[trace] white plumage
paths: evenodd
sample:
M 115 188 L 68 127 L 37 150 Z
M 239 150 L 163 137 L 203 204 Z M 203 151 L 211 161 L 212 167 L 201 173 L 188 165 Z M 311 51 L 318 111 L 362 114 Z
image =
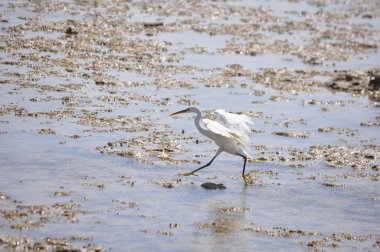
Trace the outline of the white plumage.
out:
M 214 112 L 219 115 L 221 121 L 222 121 L 226 128 L 227 128 L 239 136 L 242 140 L 242 144 L 244 144 L 247 148 L 250 143 L 251 131 L 251 127 L 249 127 L 253 125 L 251 118 L 243 114 L 241 115 L 227 112 L 223 109 L 219 109 Z
M 190 108 L 173 113 L 170 115 L 176 115 L 182 113 L 194 113 L 197 115 L 195 119 L 195 124 L 197 128 L 201 133 L 214 141 L 219 147 L 219 148 L 216 154 L 209 163 L 189 173 L 182 173 L 183 176 L 195 175 L 196 172 L 210 165 L 219 154 L 224 151 L 231 154 L 240 156 L 244 159 L 244 163 L 242 175 L 246 185 L 248 183 L 245 173 L 244 175 L 247 158 L 251 158 L 247 150 L 248 146 L 249 148 L 251 131 L 250 127 L 253 123 L 251 119 L 247 116 L 227 112 L 223 109 L 219 109 L 215 111 L 223 124 L 206 118 L 203 118 L 199 109 L 195 107 L 190 107 Z

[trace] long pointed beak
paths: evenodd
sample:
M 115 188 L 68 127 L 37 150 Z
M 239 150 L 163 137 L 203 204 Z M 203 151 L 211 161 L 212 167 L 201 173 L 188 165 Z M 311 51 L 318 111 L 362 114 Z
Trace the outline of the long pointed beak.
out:
M 185 110 L 178 111 L 170 114 L 170 116 L 173 116 L 178 114 L 187 112 L 189 110 L 187 109 L 183 109 Z

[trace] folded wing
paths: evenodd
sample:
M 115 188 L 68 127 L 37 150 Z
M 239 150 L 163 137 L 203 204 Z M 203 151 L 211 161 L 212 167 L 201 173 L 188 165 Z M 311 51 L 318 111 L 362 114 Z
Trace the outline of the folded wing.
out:
M 210 138 L 217 142 L 218 140 L 218 136 L 222 136 L 228 138 L 234 139 L 240 142 L 244 145 L 245 145 L 244 141 L 239 134 L 237 134 L 218 122 L 204 118 L 202 121 L 205 126 L 213 135 L 209 135 Z
M 241 115 L 227 112 L 223 109 L 219 109 L 214 112 L 219 116 L 219 117 L 222 122 L 227 129 L 231 132 L 238 136 L 242 141 L 242 143 L 246 146 L 248 146 L 250 142 L 251 129 L 250 126 L 254 124 L 251 118 L 245 115 Z

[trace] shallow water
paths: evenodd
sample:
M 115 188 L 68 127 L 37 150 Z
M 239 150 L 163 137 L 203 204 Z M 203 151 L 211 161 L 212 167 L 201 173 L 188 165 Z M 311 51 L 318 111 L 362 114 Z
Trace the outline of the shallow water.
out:
M 20 242 L 19 236 L 31 238 L 30 246 L 47 237 L 64 238 L 71 247 L 82 248 L 92 243 L 106 250 L 182 251 L 305 250 L 376 250 L 380 239 L 379 134 L 378 126 L 363 126 L 365 122 L 379 121 L 379 104 L 365 93 L 339 92 L 323 87 L 341 70 L 367 70 L 379 67 L 379 54 L 376 49 L 363 52 L 357 50 L 349 60 L 325 59 L 322 64 L 307 64 L 303 58 L 292 50 L 283 55 L 272 48 L 253 55 L 233 51 L 230 47 L 231 40 L 243 44 L 250 42 L 247 34 L 235 34 L 224 26 L 231 24 L 244 25 L 252 10 L 267 12 L 268 16 L 257 20 L 264 25 L 246 32 L 265 36 L 260 42 L 270 42 L 289 39 L 290 44 L 307 45 L 319 31 L 305 29 L 295 35 L 300 27 L 286 33 L 273 31 L 272 24 L 281 27 L 282 21 L 301 22 L 306 19 L 297 13 L 307 10 L 306 22 L 310 19 L 321 27 L 330 27 L 329 16 L 319 17 L 317 12 L 345 12 L 349 20 L 367 27 L 375 47 L 379 45 L 378 33 L 372 33 L 379 18 L 376 8 L 367 9 L 371 19 L 352 13 L 341 4 L 277 1 L 254 2 L 238 1 L 223 3 L 217 8 L 212 4 L 187 3 L 190 10 L 182 9 L 173 2 L 145 7 L 142 2 L 132 3 L 113 2 L 96 5 L 67 1 L 43 8 L 34 2 L 15 1 L 15 5 L 2 3 L 1 25 L 0 74 L 0 242 L 6 235 Z M 211 159 L 216 150 L 215 144 L 201 136 L 194 126 L 192 114 L 171 118 L 169 114 L 189 105 L 197 106 L 208 115 L 213 109 L 224 108 L 230 112 L 248 112 L 255 122 L 250 150 L 253 159 L 246 167 L 254 182 L 245 187 L 240 175 L 243 163 L 240 158 L 222 153 L 211 166 L 199 172 L 197 177 L 179 177 L 177 173 L 193 170 Z M 301 71 L 282 90 L 280 81 L 256 83 L 253 75 L 267 69 Z M 200 185 L 206 182 L 223 183 L 227 190 L 205 190 Z M 301 79 L 302 71 L 317 71 L 313 77 L 317 84 L 310 86 L 307 78 Z M 297 132 L 299 137 L 279 136 L 275 132 Z M 0 243 L 0 250 L 12 250 L 11 242 Z M 248 7 L 228 17 L 233 6 Z M 23 48 L 12 48 L 11 44 L 23 39 Z M 29 28 L 17 27 L 30 21 L 37 22 Z M 78 34 L 67 34 L 67 25 L 73 28 Z M 119 150 L 131 152 L 125 155 L 117 155 Z M 10 27 L 22 29 L 19 33 L 11 31 Z M 29 44 L 29 39 L 36 39 L 34 47 Z M 338 22 L 341 30 L 350 28 Z M 220 25 L 216 33 L 210 26 Z M 40 40 L 44 36 L 55 43 Z M 370 2 L 369 6 L 376 7 L 377 1 Z M 113 143 L 125 140 L 122 146 Z M 337 35 L 336 41 L 346 41 Z M 127 22 L 120 27 L 120 20 Z M 355 44 L 348 38 L 347 44 Z M 206 14 L 213 15 L 210 21 Z
M 2 145 L 1 152 L 6 157 L 2 161 L 2 191 L 25 204 L 53 204 L 57 202 L 73 201 L 90 213 L 78 217 L 78 223 L 72 224 L 60 220 L 47 224 L 40 230 L 22 232 L 22 234 L 40 237 L 83 235 L 92 236 L 95 242 L 110 249 L 173 250 L 180 246 L 180 250 L 206 250 L 218 248 L 223 250 L 246 249 L 299 249 L 299 242 L 311 240 L 310 238 L 296 235 L 292 238 L 276 237 L 269 237 L 241 230 L 252 227 L 274 228 L 279 227 L 328 234 L 339 232 L 362 236 L 378 232 L 378 224 L 379 204 L 370 198 L 380 196 L 376 182 L 358 181 L 345 181 L 346 186 L 342 188 L 331 188 L 322 186 L 317 182 L 306 179 L 310 174 L 331 174 L 340 173 L 319 166 L 309 168 L 301 175 L 295 176 L 295 171 L 287 166 L 270 164 L 258 164 L 249 166 L 265 171 L 269 169 L 279 174 L 273 179 L 269 179 L 262 187 L 252 186 L 245 188 L 238 177 L 237 161 L 222 155 L 212 168 L 206 170 L 196 178 L 185 178 L 181 186 L 170 189 L 154 185 L 151 181 L 174 178 L 179 170 L 193 168 L 188 166 L 178 167 L 157 165 L 153 167 L 136 164 L 124 159 L 98 155 L 82 148 L 62 146 L 58 145 L 59 137 L 49 137 L 42 140 L 33 133 L 2 135 L 2 140 L 9 146 L 19 146 L 15 148 L 6 148 Z M 226 184 L 227 189 L 223 191 L 207 191 L 199 186 L 210 175 L 216 175 L 217 179 L 210 180 Z M 203 222 L 210 223 L 222 220 L 227 223 L 220 227 L 199 229 L 196 223 Z M 53 193 L 61 190 L 70 192 L 70 196 L 59 199 Z M 132 208 L 114 201 L 136 202 L 139 206 Z M 134 182 L 133 188 L 129 183 L 124 183 L 120 176 L 129 176 Z M 15 204 L 2 201 L 2 209 L 11 208 Z M 172 231 L 172 237 L 157 233 L 162 230 Z M 105 185 L 104 189 L 96 189 L 92 184 L 101 183 Z M 236 208 L 236 212 L 222 212 L 227 208 Z M 170 224 L 179 224 L 178 228 L 169 228 Z

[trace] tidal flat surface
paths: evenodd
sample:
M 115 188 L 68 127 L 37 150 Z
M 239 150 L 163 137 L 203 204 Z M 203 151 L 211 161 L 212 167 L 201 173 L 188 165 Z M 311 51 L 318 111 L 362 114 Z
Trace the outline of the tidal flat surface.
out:
M 0 251 L 132 251 L 253 251 L 335 251 L 377 251 L 380 247 L 380 112 L 380 4 L 378 0 L 358 1 L 307 0 L 233 1 L 44 1 L 2 1 L 0 5 Z M 206 118 L 217 119 L 212 110 L 222 108 L 230 112 L 243 113 L 253 118 L 251 156 L 246 168 L 250 183 L 246 187 L 241 177 L 243 159 L 222 153 L 211 166 L 190 177 L 180 177 L 178 173 L 191 171 L 209 161 L 218 147 L 195 129 L 192 115 L 169 117 L 171 113 L 190 106 L 198 106 Z M 222 184 L 221 189 L 208 190 L 201 186 L 207 183 Z

